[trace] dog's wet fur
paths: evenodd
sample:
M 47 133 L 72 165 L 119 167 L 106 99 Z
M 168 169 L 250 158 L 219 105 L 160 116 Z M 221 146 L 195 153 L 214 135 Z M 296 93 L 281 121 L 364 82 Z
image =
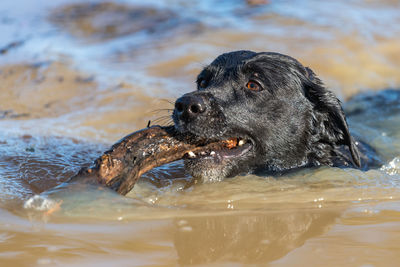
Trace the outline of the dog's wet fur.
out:
M 340 102 L 334 94 L 325 87 L 321 81 L 310 68 L 304 66 L 295 59 L 286 55 L 269 52 L 236 51 L 219 55 L 211 64 L 205 67 L 197 77 L 197 90 L 186 94 L 177 99 L 172 117 L 177 131 L 194 135 L 200 139 L 211 141 L 236 139 L 236 143 L 240 140 L 241 144 L 201 155 L 189 155 L 185 160 L 185 169 L 194 177 L 208 182 L 247 173 L 282 173 L 293 169 L 323 165 L 344 167 L 365 168 L 367 163 L 360 156 L 359 145 L 349 133 L 347 121 Z

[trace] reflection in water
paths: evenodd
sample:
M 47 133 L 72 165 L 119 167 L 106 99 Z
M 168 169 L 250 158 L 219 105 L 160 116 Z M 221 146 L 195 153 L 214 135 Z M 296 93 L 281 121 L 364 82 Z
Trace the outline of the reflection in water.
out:
M 341 213 L 334 211 L 306 210 L 292 210 L 294 211 L 274 212 L 268 214 L 252 213 L 226 216 L 222 215 L 202 217 L 179 218 L 174 221 L 176 228 L 174 232 L 174 244 L 178 254 L 179 259 L 179 263 L 184 265 L 191 264 L 227 262 L 256 263 L 267 263 L 280 258 L 289 252 L 303 245 L 305 241 L 313 237 L 323 234 Z

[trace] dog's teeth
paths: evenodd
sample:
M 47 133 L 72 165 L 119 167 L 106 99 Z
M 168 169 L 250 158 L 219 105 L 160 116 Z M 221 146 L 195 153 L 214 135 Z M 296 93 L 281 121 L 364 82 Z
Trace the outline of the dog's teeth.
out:
M 213 150 L 212 152 L 211 150 L 210 155 L 212 155 L 212 156 L 216 154 Z
M 238 144 L 240 146 L 244 145 L 245 143 L 245 141 L 244 140 L 240 140 Z
M 189 150 L 188 154 L 190 158 L 195 158 L 196 156 L 194 152 L 190 151 Z

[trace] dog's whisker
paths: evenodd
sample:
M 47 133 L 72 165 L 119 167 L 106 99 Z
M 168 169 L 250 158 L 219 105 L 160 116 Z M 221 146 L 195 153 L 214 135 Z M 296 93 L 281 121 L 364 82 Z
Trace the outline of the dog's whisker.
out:
M 160 117 L 159 117 L 151 121 L 151 124 L 168 125 L 169 125 L 173 123 L 172 118 L 169 116 L 162 116 Z
M 155 114 L 153 115 L 161 113 L 166 112 L 169 114 L 173 114 L 172 113 L 174 109 L 169 109 L 165 108 L 167 109 L 156 109 L 149 112 L 151 114 Z
M 171 120 L 163 119 L 156 119 L 158 120 L 154 120 L 153 119 L 152 124 L 171 124 L 172 122 Z
M 163 99 L 159 100 L 163 102 L 165 103 L 165 102 L 172 105 L 173 107 L 175 104 L 175 100 Z
M 164 115 L 166 116 L 160 116 L 154 119 L 153 121 L 159 120 L 162 119 L 170 119 L 172 118 L 168 115 Z

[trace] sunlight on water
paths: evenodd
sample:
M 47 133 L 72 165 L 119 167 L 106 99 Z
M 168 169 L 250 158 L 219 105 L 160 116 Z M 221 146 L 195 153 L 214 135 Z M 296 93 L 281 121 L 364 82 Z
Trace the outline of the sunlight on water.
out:
M 397 157 L 395 158 L 387 164 L 382 166 L 381 169 L 383 171 L 389 174 L 390 175 L 395 175 L 400 174 L 400 158 Z

